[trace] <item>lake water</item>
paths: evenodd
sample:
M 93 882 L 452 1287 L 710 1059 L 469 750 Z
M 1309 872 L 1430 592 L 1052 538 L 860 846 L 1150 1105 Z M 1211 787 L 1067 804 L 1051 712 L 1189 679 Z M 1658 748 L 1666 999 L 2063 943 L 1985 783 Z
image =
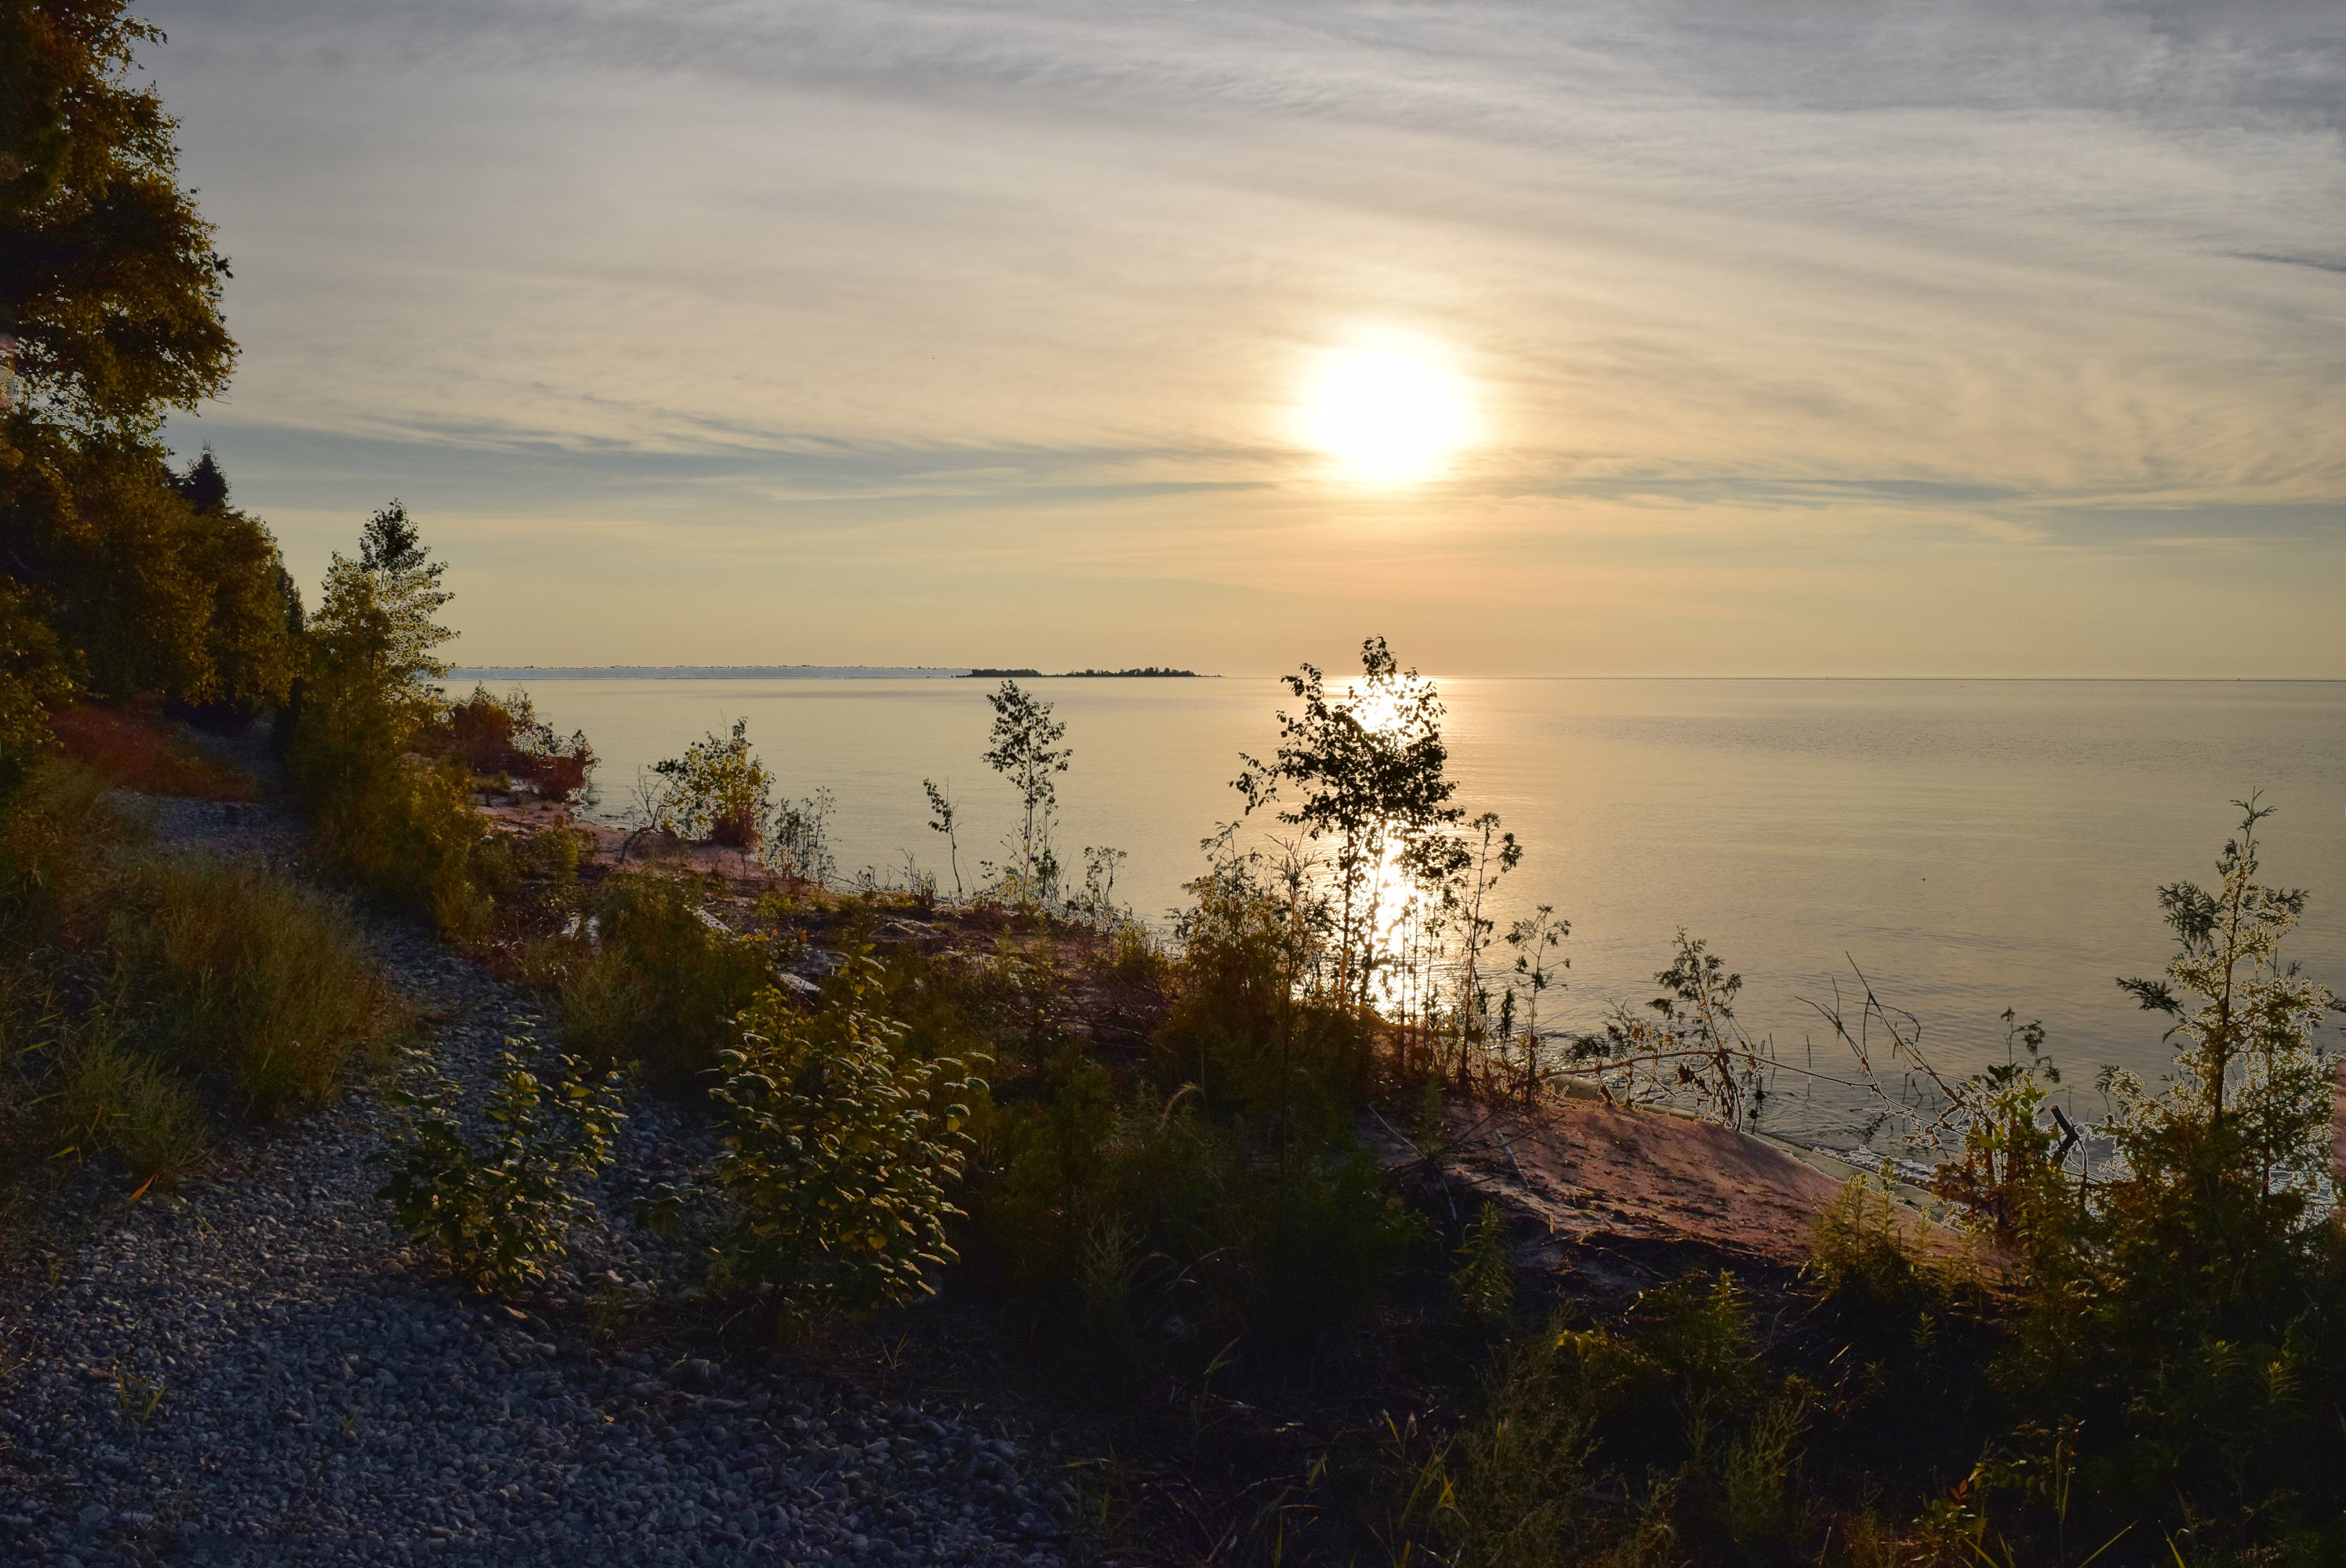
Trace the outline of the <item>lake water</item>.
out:
M 2076 1112 L 2100 1115 L 2092 1069 L 2110 1062 L 2160 1072 L 2159 1023 L 2119 994 L 2115 976 L 2158 972 L 2171 951 L 2154 901 L 2161 881 L 2212 879 L 2212 861 L 2250 789 L 2280 809 L 2266 828 L 2265 880 L 2312 891 L 2294 953 L 2336 990 L 2346 982 L 2346 683 L 1443 679 L 1459 803 L 1498 811 L 1529 849 L 1504 891 L 1511 909 L 1548 901 L 1572 920 L 1570 989 L 1543 1010 L 1591 1024 L 1615 1002 L 1643 1003 L 1680 926 L 1707 941 L 1746 977 L 1740 1015 L 1789 1060 L 1838 1068 L 1845 1059 L 1804 999 L 1826 998 L 1854 960 L 1885 1000 L 1917 1014 L 1942 1064 L 1966 1071 L 2004 1052 L 2003 1010 L 2044 1019 Z M 788 793 L 835 792 L 833 835 L 842 868 L 901 871 L 905 850 L 950 887 L 943 840 L 926 829 L 922 779 L 948 782 L 964 809 L 963 873 L 999 853 L 1015 801 L 979 759 L 991 717 L 984 682 L 964 679 L 544 679 L 532 688 L 542 716 L 564 730 L 583 728 L 601 756 L 601 810 L 618 811 L 639 769 L 740 718 Z M 1113 845 L 1129 851 L 1117 893 L 1160 921 L 1204 865 L 1198 840 L 1235 813 L 1239 751 L 1268 752 L 1285 691 L 1270 678 L 1028 680 L 1066 722 L 1075 765 L 1060 781 L 1064 846 Z M 1788 1135 L 1842 1143 L 1865 1108 L 1850 1095 L 1786 1081 L 1769 1120 Z

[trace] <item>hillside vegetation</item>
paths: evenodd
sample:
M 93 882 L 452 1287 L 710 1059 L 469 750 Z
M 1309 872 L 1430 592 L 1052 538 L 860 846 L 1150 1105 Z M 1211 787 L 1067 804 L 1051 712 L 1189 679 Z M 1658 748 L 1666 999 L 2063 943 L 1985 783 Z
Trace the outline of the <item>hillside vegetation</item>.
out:
M 2043 1033 L 2015 1020 L 2012 1062 L 1966 1079 L 1937 1074 L 1870 993 L 1851 1041 L 1892 1036 L 1926 1105 L 1889 1100 L 1968 1243 L 1953 1247 L 1882 1186 L 1853 1182 L 1818 1220 L 1802 1264 L 1665 1238 L 1552 1256 L 1461 1175 L 1459 1130 L 1576 1094 L 1746 1125 L 1781 1064 L 1734 1022 L 1739 977 L 1696 936 L 1658 955 L 1652 1005 L 1582 1038 L 1553 1024 L 1571 924 L 1549 905 L 1501 926 L 1494 892 L 1534 849 L 1456 795 L 1437 689 L 1371 637 L 1356 678 L 1300 667 L 1270 756 L 1240 759 L 1239 821 L 1217 838 L 1176 930 L 1149 932 L 1117 901 L 1117 850 L 1060 841 L 1056 794 L 1073 747 L 1050 702 L 1002 677 L 984 759 L 1018 809 L 1008 840 L 964 858 L 958 801 L 925 789 L 952 878 L 838 879 L 824 792 L 790 799 L 741 723 L 658 767 L 625 831 L 576 821 L 594 751 L 539 722 L 525 693 L 444 690 L 448 572 L 397 500 L 374 512 L 307 598 L 211 457 L 173 468 L 159 424 L 224 387 L 235 351 L 218 313 L 227 263 L 176 175 L 172 120 L 129 67 L 152 31 L 105 0 L 5 1 L 0 47 L 21 87 L 0 123 L 0 282 L 22 375 L 0 426 L 0 1184 L 12 1246 L 241 1168 L 220 1152 L 299 1145 L 308 1119 L 357 1094 L 384 1110 L 375 1217 L 413 1240 L 401 1266 L 441 1305 L 487 1298 L 597 1368 L 762 1368 L 1006 1410 L 1061 1442 L 1046 1482 L 953 1438 L 959 1481 L 1049 1503 L 1068 1555 L 1187 1562 L 1529 1564 L 2317 1564 L 2346 1563 L 2346 1234 L 2328 1203 L 2333 1085 L 2318 1038 L 2337 1003 L 2284 951 L 2308 895 L 2265 881 L 2253 799 L 2207 880 L 2156 890 L 2174 945 L 2163 970 L 2123 983 L 2175 1051 L 2163 1083 L 2110 1074 L 2108 1121 L 2076 1130 L 2053 1112 Z M 423 996 L 442 965 L 530 997 L 544 1021 L 458 1063 L 434 1052 Z M 144 799 L 214 800 L 235 855 L 159 842 Z M 885 1502 L 821 1455 L 788 1473 L 842 1511 Z M 437 955 L 387 971 L 374 931 L 428 929 Z M 235 834 L 265 807 L 296 812 L 298 843 Z M 2085 1177 L 2076 1132 L 2111 1138 L 2118 1156 Z M 727 1489 L 781 1484 L 770 1465 L 721 1471 Z M 699 1486 L 679 1482 L 674 1516 L 699 1520 Z M 477 1317 L 434 1308 L 434 1336 Z M 926 1457 L 903 1485 L 946 1486 Z

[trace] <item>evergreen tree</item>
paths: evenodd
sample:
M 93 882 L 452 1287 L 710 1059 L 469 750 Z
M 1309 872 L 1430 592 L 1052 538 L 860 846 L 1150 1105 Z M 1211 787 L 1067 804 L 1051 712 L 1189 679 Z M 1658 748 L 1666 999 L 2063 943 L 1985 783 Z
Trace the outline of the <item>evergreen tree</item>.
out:
M 445 565 L 432 561 L 403 506 L 396 500 L 372 516 L 362 532 L 359 558 L 332 555 L 319 609 L 310 624 L 311 663 L 304 694 L 302 719 L 289 759 L 302 788 L 320 804 L 344 798 L 387 775 L 414 732 L 435 715 L 444 693 L 435 683 L 448 672 L 435 649 L 454 635 L 434 618 L 454 596 L 440 586 Z
M 228 483 L 208 444 L 197 463 L 178 482 L 177 488 L 192 511 L 200 515 L 215 513 L 224 508 L 229 499 Z

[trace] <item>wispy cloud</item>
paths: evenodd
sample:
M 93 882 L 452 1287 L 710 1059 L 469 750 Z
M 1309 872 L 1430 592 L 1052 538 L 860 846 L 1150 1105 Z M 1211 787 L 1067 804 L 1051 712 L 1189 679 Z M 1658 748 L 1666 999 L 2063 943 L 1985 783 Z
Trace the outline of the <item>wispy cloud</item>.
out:
M 886 517 L 935 559 L 1025 563 L 1228 583 L 1233 541 L 1343 541 L 1363 616 L 1423 586 L 1412 527 L 1466 543 L 1443 572 L 1566 572 L 1570 535 L 1654 541 L 1647 569 L 1668 571 L 1683 537 L 1909 540 L 1865 569 L 1918 572 L 1940 547 L 2128 549 L 2100 513 L 2197 507 L 2208 524 L 2325 545 L 2346 484 L 2346 363 L 2331 214 L 2346 209 L 2346 23 L 2333 5 L 1875 3 L 1098 3 L 612 4 L 486 0 L 362 5 L 190 0 L 158 9 L 173 40 L 155 62 L 239 277 L 229 304 L 248 356 L 232 401 L 182 433 L 218 441 L 248 500 L 274 504 L 295 546 L 395 480 L 484 535 L 563 511 L 787 542 Z M 1321 345 L 1384 324 L 1443 341 L 1480 391 L 1486 437 L 1449 485 L 1389 499 L 1330 490 L 1288 436 L 1299 366 Z M 846 594 L 902 564 L 879 553 L 828 580 Z M 1923 590 L 1976 593 L 2000 575 L 1946 573 Z M 618 591 L 588 558 L 566 565 L 587 594 Z M 1554 535 L 1527 567 L 1523 518 Z

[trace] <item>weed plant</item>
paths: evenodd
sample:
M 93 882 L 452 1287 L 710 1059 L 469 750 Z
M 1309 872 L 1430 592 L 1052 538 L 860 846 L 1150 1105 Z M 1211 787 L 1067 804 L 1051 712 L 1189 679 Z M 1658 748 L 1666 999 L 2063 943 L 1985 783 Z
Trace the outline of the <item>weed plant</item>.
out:
M 949 1200 L 970 1152 L 971 1100 L 984 1092 L 984 1057 L 922 1056 L 906 1048 L 905 1026 L 879 1009 L 882 975 L 866 943 L 851 938 L 844 964 L 829 979 L 820 1005 L 806 1012 L 775 988 L 762 991 L 742 1015 L 740 1042 L 719 1056 L 722 1082 L 714 1091 L 726 1149 L 713 1174 L 736 1212 L 721 1246 L 729 1277 L 769 1292 L 781 1310 L 818 1318 L 853 1317 L 934 1291 L 933 1277 L 958 1258 L 946 1236 L 946 1222 L 963 1212 Z
M 525 1037 L 508 1039 L 481 1114 L 490 1126 L 487 1145 L 478 1147 L 464 1129 L 461 1089 L 418 1053 L 412 1064 L 411 1083 L 385 1095 L 408 1119 L 404 1133 L 393 1145 L 373 1158 L 392 1164 L 392 1176 L 379 1193 L 411 1236 L 439 1251 L 455 1278 L 482 1294 L 513 1292 L 540 1280 L 566 1250 L 568 1230 L 595 1213 L 581 1187 L 609 1166 L 621 1110 L 621 1078 L 616 1074 L 595 1074 L 586 1064 Z

